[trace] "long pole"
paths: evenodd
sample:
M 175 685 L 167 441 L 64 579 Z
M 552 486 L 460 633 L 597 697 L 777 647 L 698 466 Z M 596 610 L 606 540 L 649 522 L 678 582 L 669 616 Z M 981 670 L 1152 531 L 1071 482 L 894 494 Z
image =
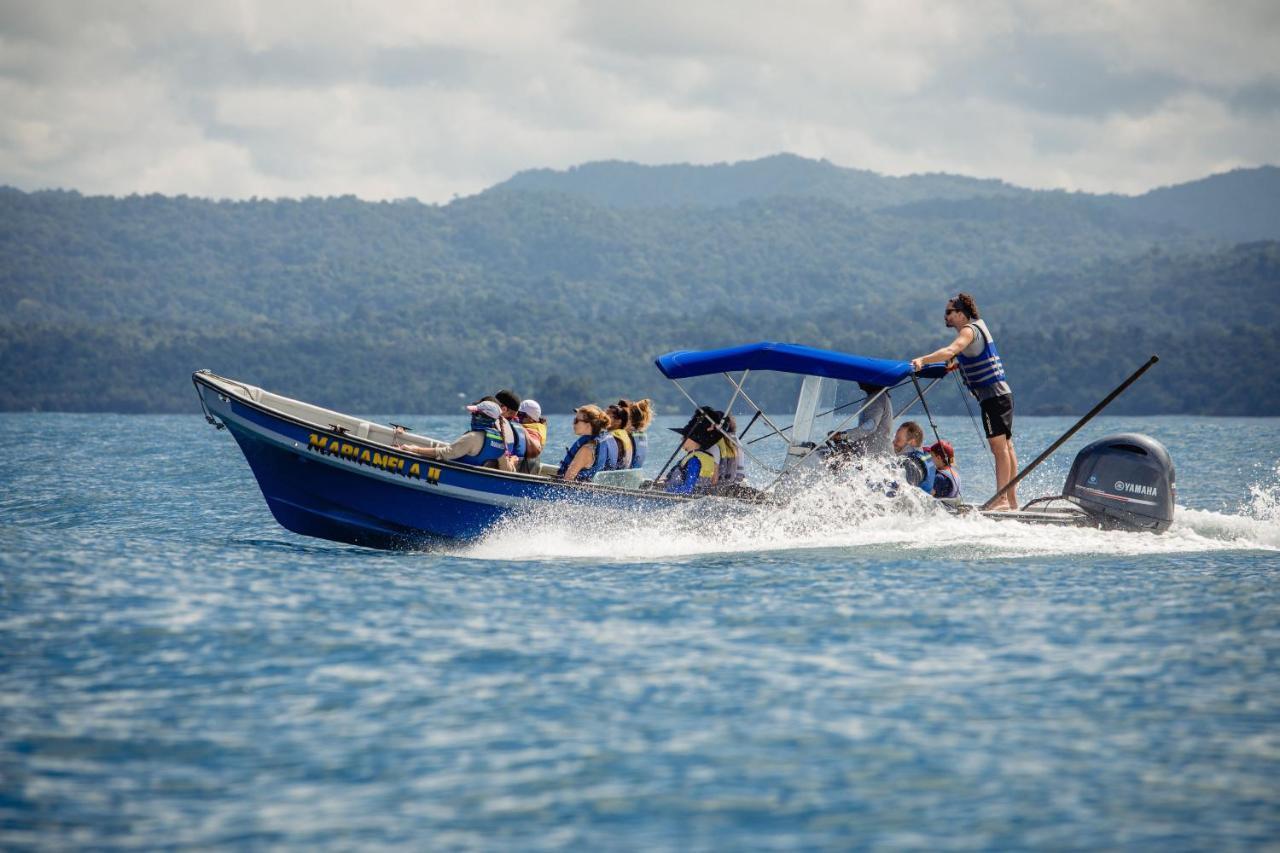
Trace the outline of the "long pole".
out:
M 741 443 L 741 440 L 759 418 L 761 413 L 757 411 L 749 422 L 746 427 L 738 437 L 738 438 Z
M 1065 433 L 1061 436 L 1016 476 L 979 508 L 986 511 L 1008 491 L 1017 484 L 1088 422 L 1108 405 L 1160 359 L 1154 354 L 1149 360 L 1109 394 Z

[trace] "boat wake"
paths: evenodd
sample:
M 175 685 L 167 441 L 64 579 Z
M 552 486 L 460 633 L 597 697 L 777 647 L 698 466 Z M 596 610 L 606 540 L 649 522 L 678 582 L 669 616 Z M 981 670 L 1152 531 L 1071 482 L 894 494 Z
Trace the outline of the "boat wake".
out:
M 489 560 L 580 559 L 602 562 L 628 562 L 750 552 L 820 549 L 857 549 L 860 555 L 907 555 L 968 559 L 1080 555 L 1153 555 L 1235 550 L 1280 551 L 1280 485 L 1255 486 L 1237 515 L 1178 506 L 1173 525 L 1164 535 L 1049 526 L 971 515 L 955 516 L 914 489 L 892 498 L 863 482 L 847 479 L 837 484 L 815 477 L 780 504 L 750 505 L 715 499 L 677 506 L 660 513 L 641 514 L 590 507 L 543 507 L 510 517 L 481 540 L 456 552 L 458 556 Z

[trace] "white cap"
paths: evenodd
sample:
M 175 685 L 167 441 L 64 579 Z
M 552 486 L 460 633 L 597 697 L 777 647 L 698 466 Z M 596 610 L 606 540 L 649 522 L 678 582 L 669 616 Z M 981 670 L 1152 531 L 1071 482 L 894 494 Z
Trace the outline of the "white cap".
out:
M 501 411 L 498 404 L 492 401 L 484 400 L 476 404 L 466 406 L 467 410 L 476 413 L 480 414 L 494 420 L 498 420 L 501 416 Z
M 540 404 L 536 400 L 528 399 L 522 402 L 519 407 L 518 412 L 526 415 L 535 420 L 539 420 L 542 416 L 542 412 Z

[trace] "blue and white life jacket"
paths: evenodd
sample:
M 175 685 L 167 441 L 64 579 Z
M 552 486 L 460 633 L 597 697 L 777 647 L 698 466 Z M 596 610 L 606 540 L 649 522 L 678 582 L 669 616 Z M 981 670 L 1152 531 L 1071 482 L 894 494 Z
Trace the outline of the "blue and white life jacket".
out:
M 559 467 L 557 476 L 563 477 L 580 449 L 589 443 L 596 443 L 594 463 L 589 467 L 579 471 L 576 477 L 576 481 L 590 481 L 600 470 L 611 470 L 612 466 L 616 466 L 616 443 L 609 434 L 605 432 L 595 436 L 580 436 L 568 449 Z
M 960 353 L 956 357 L 964 382 L 970 390 L 975 392 L 980 388 L 988 387 L 1007 380 L 1005 372 L 993 338 L 984 321 L 979 319 L 970 322 L 969 326 L 974 329 L 975 336 L 981 336 L 983 347 L 978 356 L 970 357 Z
M 509 450 L 499 422 L 473 414 L 471 426 L 471 431 L 483 432 L 484 442 L 481 450 L 477 453 L 460 457 L 455 461 L 467 464 L 480 466 L 488 462 L 502 458 Z
M 643 467 L 647 454 L 647 434 L 641 431 L 631 433 L 633 448 L 630 467 L 632 469 L 637 469 Z
M 934 497 L 941 498 L 959 498 L 961 494 L 960 474 L 953 466 L 946 469 L 937 470 L 933 490 Z
M 593 438 L 597 442 L 596 453 L 596 464 L 591 472 L 592 476 L 600 470 L 614 470 L 618 467 L 619 457 L 618 440 L 607 431 Z
M 512 420 L 508 420 L 508 424 L 512 430 L 513 440 L 511 450 L 512 455 L 520 459 L 526 458 L 528 448 L 525 427 L 517 421 Z
M 917 485 L 928 494 L 932 496 L 937 472 L 936 466 L 930 453 L 919 448 L 907 448 L 899 455 L 918 462 L 923 468 L 923 477 Z

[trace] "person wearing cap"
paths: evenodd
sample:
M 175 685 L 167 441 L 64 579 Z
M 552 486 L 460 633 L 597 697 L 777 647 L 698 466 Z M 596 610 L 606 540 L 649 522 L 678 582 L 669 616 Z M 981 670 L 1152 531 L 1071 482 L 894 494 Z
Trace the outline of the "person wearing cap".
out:
M 500 460 L 511 452 L 513 442 L 511 430 L 502 416 L 500 404 L 493 397 L 486 397 L 466 407 L 471 414 L 471 428 L 452 443 L 445 445 L 428 446 L 397 442 L 402 430 L 398 428 L 392 443 L 404 452 L 432 459 L 449 460 L 482 467 L 498 468 Z
M 950 442 L 939 440 L 928 448 L 935 464 L 936 474 L 932 493 L 934 497 L 959 499 L 961 495 L 960 476 L 954 465 L 955 456 L 953 447 Z
M 995 461 L 997 492 L 1017 476 L 1017 461 L 1012 434 L 1013 412 L 1013 396 L 993 336 L 982 319 L 972 296 L 963 292 L 947 302 L 944 319 L 947 326 L 957 331 L 952 343 L 927 355 L 912 359 L 911 370 L 918 371 L 926 364 L 954 359 L 966 386 L 978 401 L 986 436 Z M 1010 488 L 1002 498 L 1002 503 L 993 505 L 994 510 L 1017 510 L 1016 488 Z
M 547 441 L 547 420 L 543 417 L 540 405 L 536 400 L 527 399 L 520 402 L 517 410 L 516 419 L 526 432 L 528 446 L 525 458 L 521 462 L 518 470 L 524 473 L 538 473 L 541 455 Z
M 685 437 L 680 448 L 685 454 L 680 461 L 666 476 L 664 492 L 676 494 L 700 494 L 710 492 L 714 486 L 717 470 L 717 464 L 709 449 L 715 445 L 721 436 L 715 425 L 722 419 L 723 415 L 704 405 L 697 411 L 683 429 L 677 430 Z
M 511 430 L 513 439 L 511 453 L 500 466 L 507 470 L 515 471 L 524 469 L 526 460 L 541 454 L 542 448 L 541 439 L 531 438 L 517 414 L 521 403 L 520 397 L 510 390 L 504 389 L 497 392 L 494 396 L 500 407 L 502 416 Z M 536 442 L 537 447 L 532 446 Z
M 919 424 L 913 421 L 907 421 L 898 428 L 893 439 L 893 450 L 903 469 L 908 484 L 919 487 L 928 494 L 932 495 L 936 476 L 936 469 L 932 455 L 923 449 L 923 431 Z
M 570 482 L 589 482 L 600 470 L 610 470 L 616 466 L 616 443 L 608 430 L 609 416 L 595 405 L 584 405 L 574 411 L 573 429 L 577 439 L 567 450 L 555 477 Z

